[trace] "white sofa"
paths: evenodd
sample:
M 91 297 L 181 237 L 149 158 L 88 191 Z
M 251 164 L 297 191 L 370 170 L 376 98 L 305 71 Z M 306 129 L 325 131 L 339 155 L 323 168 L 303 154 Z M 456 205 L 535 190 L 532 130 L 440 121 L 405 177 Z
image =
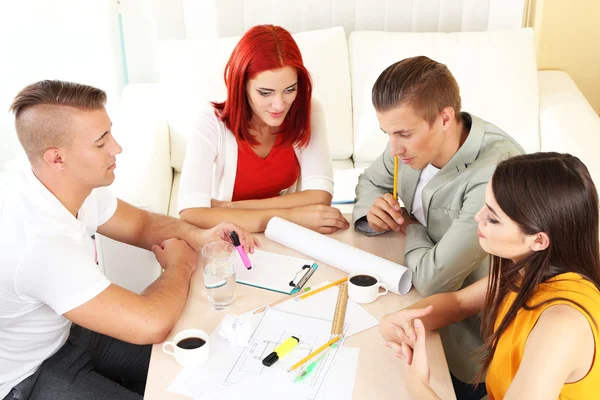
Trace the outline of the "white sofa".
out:
M 445 33 L 406 33 L 355 31 L 347 38 L 342 27 L 294 34 L 314 83 L 314 97 L 324 106 L 325 118 L 317 128 L 326 130 L 335 169 L 339 170 L 368 166 L 384 149 L 388 137 L 380 131 L 370 98 L 371 88 L 379 73 L 393 62 L 416 55 L 425 55 L 448 65 L 460 85 L 463 109 L 494 123 L 517 139 L 528 152 L 541 151 L 569 152 L 580 157 L 589 168 L 596 182 L 600 183 L 600 162 L 594 153 L 600 141 L 600 120 L 567 74 L 559 71 L 538 71 L 535 58 L 533 30 L 527 29 L 500 31 Z M 123 93 L 120 114 L 114 125 L 115 136 L 124 149 L 118 160 L 117 178 L 111 189 L 120 198 L 151 211 L 176 215 L 178 184 L 190 127 L 198 109 L 207 101 L 224 99 L 223 68 L 238 38 L 217 39 L 168 41 L 161 43 L 160 60 L 160 83 L 127 85 Z M 102 244 L 107 276 L 138 292 L 159 274 L 160 269 L 149 252 L 125 247 L 103 238 Z M 125 262 L 138 273 L 124 272 L 121 266 Z

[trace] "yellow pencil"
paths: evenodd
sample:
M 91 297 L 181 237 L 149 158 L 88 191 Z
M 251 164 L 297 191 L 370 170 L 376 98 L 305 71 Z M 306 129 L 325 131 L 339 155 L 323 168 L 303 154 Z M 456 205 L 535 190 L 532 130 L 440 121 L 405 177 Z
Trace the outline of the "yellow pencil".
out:
M 318 289 L 314 290 L 311 291 L 300 296 L 295 298 L 295 301 L 298 301 L 304 299 L 313 295 L 329 288 L 340 284 L 346 281 L 348 277 L 346 277 L 339 280 L 324 286 Z
M 272 307 L 279 304 L 291 299 L 299 296 L 302 295 L 302 291 L 297 293 L 291 296 L 282 298 L 254 311 L 253 314 L 257 314 L 262 312 L 266 310 L 268 306 L 269 307 Z M 307 288 L 303 290 L 305 291 L 305 292 L 311 288 Z
M 395 156 L 394 159 L 394 172 L 393 193 L 393 197 L 396 201 L 397 199 L 397 185 L 398 165 L 398 156 Z
M 336 336 L 328 342 L 301 360 L 297 363 L 292 366 L 287 372 L 292 371 L 304 364 L 304 363 L 336 342 L 342 337 L 340 336 Z

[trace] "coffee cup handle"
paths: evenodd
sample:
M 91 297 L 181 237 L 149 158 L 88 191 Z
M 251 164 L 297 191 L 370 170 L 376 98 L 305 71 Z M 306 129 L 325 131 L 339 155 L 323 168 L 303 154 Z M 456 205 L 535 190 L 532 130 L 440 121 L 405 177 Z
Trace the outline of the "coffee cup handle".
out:
M 379 287 L 384 289 L 385 291 L 386 292 L 378 293 L 377 297 L 379 297 L 388 293 L 388 289 L 386 285 L 382 283 L 381 284 L 380 282 Z
M 164 343 L 162 348 L 164 353 L 174 356 L 175 356 L 174 350 L 175 346 L 174 342 L 169 341 L 169 342 Z M 166 347 L 170 346 L 174 349 L 172 350 L 170 350 Z

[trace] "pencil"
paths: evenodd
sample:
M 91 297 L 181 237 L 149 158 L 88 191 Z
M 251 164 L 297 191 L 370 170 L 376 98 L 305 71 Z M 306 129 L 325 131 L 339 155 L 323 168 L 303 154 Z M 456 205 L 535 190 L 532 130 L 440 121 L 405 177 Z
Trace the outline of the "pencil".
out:
M 295 294 L 291 296 L 285 297 L 271 303 L 270 303 L 263 307 L 254 311 L 253 314 L 257 314 L 262 312 L 266 310 L 267 307 L 272 307 L 279 304 L 291 299 L 299 296 L 302 295 L 303 291 L 299 291 Z M 304 291 L 308 290 L 311 288 L 306 288 Z
M 292 366 L 288 371 L 289 372 L 295 370 L 313 357 L 329 347 L 331 345 L 338 341 L 341 337 L 342 336 L 336 336 L 328 342 L 301 360 L 297 363 Z
M 347 277 L 341 279 L 317 289 L 304 294 L 296 298 L 295 301 L 298 301 L 304 299 L 313 295 L 329 288 L 340 284 L 346 281 Z
M 398 156 L 395 156 L 394 159 L 394 172 L 393 193 L 393 197 L 396 201 L 397 199 L 397 185 L 398 165 Z

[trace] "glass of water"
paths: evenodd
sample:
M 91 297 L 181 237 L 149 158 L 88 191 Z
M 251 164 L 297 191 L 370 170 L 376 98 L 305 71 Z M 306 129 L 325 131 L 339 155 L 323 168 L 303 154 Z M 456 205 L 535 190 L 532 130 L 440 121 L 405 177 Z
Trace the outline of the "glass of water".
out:
M 204 282 L 209 302 L 214 309 L 219 310 L 229 307 L 233 303 L 236 281 L 236 274 L 235 270 L 234 257 L 236 249 L 230 242 L 220 241 L 207 244 L 202 249 L 203 273 Z

